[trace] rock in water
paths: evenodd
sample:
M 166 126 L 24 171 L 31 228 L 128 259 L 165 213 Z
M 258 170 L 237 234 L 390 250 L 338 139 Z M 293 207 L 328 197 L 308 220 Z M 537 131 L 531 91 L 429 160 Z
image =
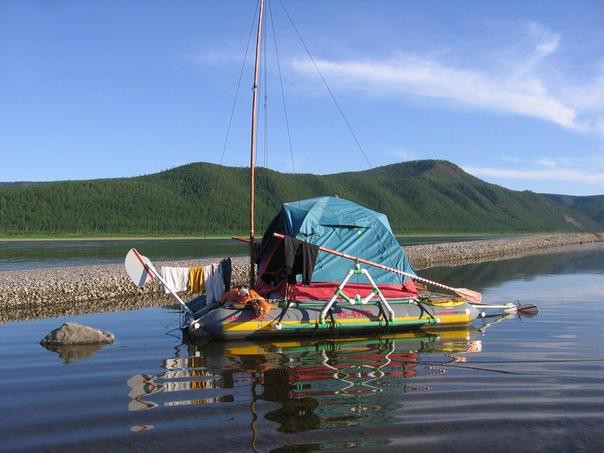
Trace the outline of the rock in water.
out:
M 41 340 L 40 344 L 44 346 L 95 344 L 104 344 L 113 343 L 115 339 L 114 334 L 108 331 L 104 331 L 72 322 L 67 322 L 58 328 L 52 331 L 45 337 Z

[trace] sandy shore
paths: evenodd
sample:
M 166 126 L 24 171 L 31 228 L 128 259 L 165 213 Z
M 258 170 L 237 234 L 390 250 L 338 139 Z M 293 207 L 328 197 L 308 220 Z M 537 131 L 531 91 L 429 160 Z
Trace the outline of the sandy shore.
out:
M 0 272 L 0 322 L 41 317 L 73 315 L 94 312 L 113 311 L 155 306 L 172 306 L 174 301 L 163 293 L 155 282 L 139 289 L 129 281 L 122 264 L 105 265 L 44 269 L 37 269 Z M 409 246 L 404 249 L 416 270 L 437 266 L 455 265 L 516 257 L 565 246 L 602 241 L 604 237 L 588 233 L 513 237 L 488 240 Z M 244 283 L 250 266 L 247 257 L 235 257 L 233 261 L 233 284 Z M 159 262 L 155 265 L 187 266 L 204 265 L 217 260 L 209 259 Z

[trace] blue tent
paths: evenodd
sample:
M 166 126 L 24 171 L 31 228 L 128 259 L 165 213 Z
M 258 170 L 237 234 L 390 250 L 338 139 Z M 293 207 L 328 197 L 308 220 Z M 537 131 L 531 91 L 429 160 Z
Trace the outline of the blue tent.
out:
M 414 269 L 394 236 L 387 218 L 384 214 L 368 209 L 350 201 L 336 197 L 319 197 L 283 204 L 280 212 L 272 221 L 264 235 L 257 260 L 260 264 L 265 258 L 270 259 L 267 252 L 276 239 L 272 236 L 274 232 L 281 233 L 314 244 L 332 249 L 392 267 L 415 275 Z M 312 277 L 312 282 L 341 282 L 353 265 L 352 261 L 324 252 L 319 252 Z M 365 266 L 377 284 L 401 284 L 407 279 L 399 275 L 370 266 Z

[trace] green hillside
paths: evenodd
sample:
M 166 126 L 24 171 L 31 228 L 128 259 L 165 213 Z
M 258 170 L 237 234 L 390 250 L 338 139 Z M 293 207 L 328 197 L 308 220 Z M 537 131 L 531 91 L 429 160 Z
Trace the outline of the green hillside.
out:
M 82 181 L 70 181 L 0 186 L 0 234 L 126 234 L 130 233 L 205 234 L 247 231 L 249 169 L 228 167 L 206 163 L 195 163 L 154 174 L 139 177 Z M 586 216 L 549 198 L 528 191 L 518 192 L 487 183 L 468 174 L 450 162 L 426 160 L 389 165 L 365 171 L 318 176 L 310 174 L 285 174 L 261 168 L 257 170 L 256 199 L 257 231 L 261 232 L 283 202 L 323 195 L 338 195 L 387 214 L 395 231 L 400 233 L 498 232 L 577 231 L 577 224 L 586 229 L 598 229 L 598 225 Z
M 548 194 L 543 194 L 543 196 L 572 209 L 573 210 L 591 219 L 596 222 L 601 226 L 604 226 L 604 195 L 588 196 L 577 196 Z

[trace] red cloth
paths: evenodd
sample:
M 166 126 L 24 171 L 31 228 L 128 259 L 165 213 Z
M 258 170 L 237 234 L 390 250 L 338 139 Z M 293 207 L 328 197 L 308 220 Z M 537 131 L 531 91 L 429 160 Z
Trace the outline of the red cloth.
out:
M 339 284 L 335 282 L 318 282 L 310 285 L 294 284 L 288 284 L 287 300 L 329 300 L 333 295 Z M 413 281 L 409 279 L 404 285 L 396 284 L 379 284 L 378 286 L 384 297 L 388 299 L 418 297 L 418 291 Z M 367 296 L 373 289 L 370 284 L 358 284 L 349 282 L 344 288 L 345 293 L 352 297 L 358 294 L 363 298 Z M 280 285 L 275 288 L 270 288 L 260 280 L 257 289 L 261 294 L 267 295 L 272 292 L 276 292 L 283 297 L 285 294 L 285 285 Z

